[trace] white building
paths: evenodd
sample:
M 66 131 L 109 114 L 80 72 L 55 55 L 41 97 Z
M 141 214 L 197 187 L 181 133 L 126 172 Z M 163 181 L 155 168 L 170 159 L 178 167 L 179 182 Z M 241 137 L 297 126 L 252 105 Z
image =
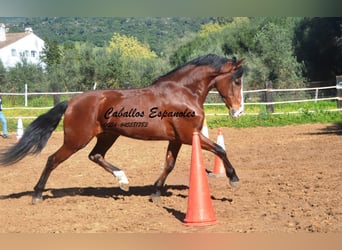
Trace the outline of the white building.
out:
M 26 59 L 28 63 L 37 64 L 42 64 L 40 57 L 43 50 L 45 44 L 43 40 L 34 34 L 31 28 L 26 28 L 25 32 L 17 33 L 7 33 L 5 25 L 0 23 L 0 58 L 5 68 L 13 67 L 18 63 L 23 61 L 23 59 Z

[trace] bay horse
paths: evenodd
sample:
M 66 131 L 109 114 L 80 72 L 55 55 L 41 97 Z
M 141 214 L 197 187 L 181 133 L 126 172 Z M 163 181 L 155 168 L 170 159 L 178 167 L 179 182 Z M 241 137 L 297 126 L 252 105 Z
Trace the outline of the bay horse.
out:
M 35 188 L 31 203 L 35 204 L 43 200 L 43 193 L 47 181 L 52 171 L 73 154 L 84 147 L 96 136 L 97 143 L 88 156 L 90 160 L 96 163 L 117 178 L 121 189 L 128 190 L 128 179 L 123 171 L 105 160 L 105 154 L 114 143 L 120 135 L 141 140 L 165 140 L 169 141 L 163 170 L 154 184 L 156 198 L 161 196 L 166 178 L 173 169 L 182 144 L 191 145 L 193 132 L 201 130 L 205 116 L 203 107 L 207 94 L 212 88 L 216 88 L 228 109 L 231 116 L 236 117 L 240 115 L 242 99 L 241 95 L 243 68 L 243 60 L 229 59 L 213 54 L 210 54 L 196 58 L 158 78 L 148 87 L 134 89 L 114 90 L 96 90 L 85 92 L 58 104 L 52 108 L 46 113 L 39 116 L 28 126 L 19 142 L 8 148 L 0 154 L 0 165 L 12 165 L 30 154 L 37 154 L 41 152 L 53 132 L 64 115 L 64 141 L 62 146 L 54 153 L 48 157 L 45 167 Z M 200 140 L 202 148 L 219 156 L 223 161 L 227 176 L 233 187 L 238 185 L 239 179 L 223 148 L 200 133 Z

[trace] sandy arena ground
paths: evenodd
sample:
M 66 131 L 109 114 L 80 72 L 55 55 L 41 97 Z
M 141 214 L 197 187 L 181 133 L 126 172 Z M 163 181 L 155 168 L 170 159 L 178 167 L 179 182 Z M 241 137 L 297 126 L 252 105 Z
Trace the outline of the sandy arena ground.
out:
M 121 137 L 108 153 L 107 159 L 125 170 L 130 182 L 130 191 L 126 192 L 121 191 L 114 177 L 88 160 L 87 156 L 94 145 L 94 141 L 58 167 L 52 174 L 47 184 L 43 202 L 37 205 L 31 205 L 32 190 L 40 175 L 48 156 L 62 144 L 62 132 L 54 132 L 46 147 L 40 155 L 26 158 L 12 167 L 0 167 L 0 232 L 54 233 L 79 232 L 218 232 L 342 232 L 342 124 L 310 124 L 312 125 L 289 126 L 273 128 L 248 128 L 244 129 L 222 128 L 225 144 L 229 157 L 241 180 L 241 188 L 235 192 L 229 187 L 227 177 L 208 178 L 212 201 L 217 221 L 215 225 L 205 226 L 187 226 L 183 223 L 187 210 L 191 146 L 182 146 L 176 166 L 166 182 L 168 187 L 167 193 L 158 204 L 149 201 L 149 197 L 153 190 L 152 186 L 159 174 L 163 163 L 167 142 L 140 141 Z M 209 170 L 213 170 L 215 155 L 203 151 L 204 165 Z M 10 140 L 1 139 L 1 149 L 15 143 L 15 134 Z M 216 141 L 217 128 L 209 131 L 210 138 Z

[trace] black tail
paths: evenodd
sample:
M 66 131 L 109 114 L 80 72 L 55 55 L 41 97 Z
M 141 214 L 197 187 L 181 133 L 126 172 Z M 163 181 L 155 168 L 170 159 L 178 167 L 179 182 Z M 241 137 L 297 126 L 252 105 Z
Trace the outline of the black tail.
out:
M 29 154 L 36 154 L 40 153 L 45 146 L 52 133 L 56 128 L 63 116 L 67 107 L 67 100 L 58 104 L 46 113 L 41 115 L 37 118 L 28 126 L 19 142 L 14 145 L 3 152 L 0 153 L 0 165 L 10 165 L 15 163 L 19 161 Z

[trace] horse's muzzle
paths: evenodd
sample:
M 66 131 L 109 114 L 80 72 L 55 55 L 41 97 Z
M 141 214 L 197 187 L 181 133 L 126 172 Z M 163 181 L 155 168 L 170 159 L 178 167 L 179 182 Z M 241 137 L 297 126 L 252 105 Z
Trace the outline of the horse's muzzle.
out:
M 243 113 L 244 111 L 243 107 L 241 107 L 237 109 L 233 108 L 231 108 L 229 112 L 229 115 L 234 118 L 240 117 Z

